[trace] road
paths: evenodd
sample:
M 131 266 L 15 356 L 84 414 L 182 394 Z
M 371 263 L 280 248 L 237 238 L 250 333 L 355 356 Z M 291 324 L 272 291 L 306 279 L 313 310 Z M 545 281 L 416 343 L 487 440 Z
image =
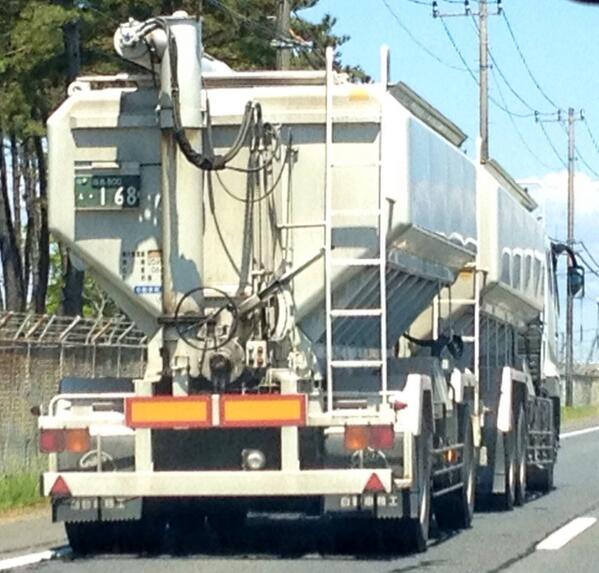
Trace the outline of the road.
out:
M 168 568 L 169 573 L 281 572 L 288 573 L 322 572 L 331 573 L 399 573 L 417 571 L 428 573 L 465 572 L 562 573 L 568 571 L 596 573 L 599 569 L 599 486 L 599 431 L 571 435 L 563 439 L 556 479 L 556 489 L 549 494 L 530 499 L 525 506 L 508 513 L 495 512 L 477 513 L 472 529 L 433 539 L 426 553 L 414 555 L 388 556 L 379 555 L 366 539 L 359 539 L 355 547 L 362 554 L 319 554 L 317 540 L 322 530 L 315 521 L 282 519 L 254 519 L 244 537 L 230 549 L 213 549 L 210 538 L 193 555 L 150 558 L 129 555 L 106 555 L 89 558 L 73 558 L 67 549 L 62 549 L 61 557 L 29 565 L 27 570 L 42 573 L 104 573 L 108 570 L 130 573 L 161 572 Z M 64 547 L 66 543 L 61 527 L 50 525 L 49 515 L 37 515 L 0 522 L 0 571 L 25 562 L 5 560 L 17 556 L 31 556 L 31 562 L 52 554 L 38 554 L 52 547 Z M 564 526 L 568 527 L 547 539 L 551 534 Z M 542 550 L 543 544 L 552 548 Z

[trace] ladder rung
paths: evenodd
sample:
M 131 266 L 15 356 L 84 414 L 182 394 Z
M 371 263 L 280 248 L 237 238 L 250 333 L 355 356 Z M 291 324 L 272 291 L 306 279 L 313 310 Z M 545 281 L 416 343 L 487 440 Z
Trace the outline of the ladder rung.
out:
M 336 318 L 339 317 L 377 317 L 382 316 L 382 309 L 377 308 L 375 309 L 335 309 L 331 310 L 331 316 Z
M 363 258 L 359 259 L 345 258 L 333 258 L 332 261 L 333 266 L 379 266 L 383 263 L 382 259 L 376 258 L 377 259 Z
M 332 209 L 331 212 L 332 215 L 337 216 L 337 215 L 341 216 L 345 215 L 348 216 L 355 215 L 353 216 L 375 215 L 379 215 L 381 211 L 377 208 L 359 209 L 354 209 L 348 208 L 346 209 Z
M 333 360 L 330 365 L 334 368 L 361 368 L 382 367 L 383 363 L 381 360 Z
M 366 162 L 346 160 L 339 160 L 331 162 L 330 166 L 334 168 L 350 168 L 354 167 L 359 168 L 369 168 L 380 167 L 381 165 L 380 161 Z

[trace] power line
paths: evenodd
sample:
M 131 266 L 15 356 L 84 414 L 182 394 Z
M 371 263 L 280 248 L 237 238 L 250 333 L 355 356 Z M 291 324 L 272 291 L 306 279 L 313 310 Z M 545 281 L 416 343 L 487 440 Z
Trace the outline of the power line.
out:
M 584 241 L 577 241 L 577 244 L 580 244 L 583 249 L 587 254 L 598 270 L 599 268 L 599 264 L 595 258 L 593 256 L 590 251 L 587 247 Z
M 476 75 L 467 62 L 443 18 L 440 17 L 439 19 L 450 42 L 460 60 L 467 70 L 470 76 L 477 85 L 479 85 L 479 81 Z M 535 117 L 534 110 L 529 113 L 523 113 L 515 112 L 500 103 L 490 95 L 489 100 L 497 107 L 506 113 L 514 117 L 525 118 Z
M 510 121 L 517 136 L 525 148 L 532 157 L 543 167 L 549 170 L 553 171 L 555 169 L 547 163 L 542 160 L 533 150 L 523 135 L 511 114 L 506 114 Z M 496 74 L 494 68 L 491 69 L 496 84 L 497 90 L 502 101 L 507 108 L 507 104 L 505 97 L 497 80 Z
M 581 153 L 578 147 L 578 146 L 575 145 L 574 149 L 575 149 L 576 154 L 585 167 L 589 170 L 591 174 L 598 178 L 599 178 L 599 174 L 589 163 Z M 565 128 L 562 124 L 562 127 L 565 131 Z M 583 123 L 585 123 L 584 121 L 583 119 Z
M 393 9 L 387 0 L 381 0 L 382 2 L 400 27 L 417 46 L 437 62 L 449 68 L 462 72 L 468 71 L 468 70 L 447 62 L 438 56 L 416 37 L 412 32 L 401 20 L 397 14 Z
M 487 52 L 494 68 L 497 72 L 511 93 L 530 111 L 537 116 L 548 116 L 553 115 L 554 112 L 541 112 L 528 103 L 517 91 L 513 86 L 495 58 L 490 48 L 488 48 Z M 475 29 L 477 34 L 480 34 L 479 26 L 474 16 L 472 16 L 471 20 Z M 507 103 L 505 100 L 504 104 L 507 108 Z
M 565 168 L 567 168 L 566 164 L 559 152 L 556 148 L 547 131 L 544 126 L 544 122 L 540 121 L 538 124 L 547 141 L 557 158 L 561 165 Z
M 548 103 L 554 107 L 559 109 L 559 106 L 550 98 L 537 80 L 530 67 L 525 57 L 508 18 L 505 10 L 503 10 L 502 14 L 507 27 L 508 31 L 525 68 L 529 76 L 538 90 Z
M 591 140 L 596 152 L 599 154 L 599 145 L 591 130 L 591 129 L 586 119 L 584 116 L 583 123 Z

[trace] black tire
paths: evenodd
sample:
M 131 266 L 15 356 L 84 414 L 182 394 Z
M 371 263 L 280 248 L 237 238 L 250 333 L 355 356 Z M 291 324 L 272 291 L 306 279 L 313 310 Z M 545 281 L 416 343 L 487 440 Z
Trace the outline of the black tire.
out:
M 459 441 L 464 444 L 462 459 L 463 464 L 461 474 L 462 488 L 440 497 L 435 500 L 434 508 L 436 520 L 439 528 L 446 530 L 455 530 L 469 528 L 471 525 L 474 511 L 476 482 L 476 464 L 473 431 L 469 407 L 464 407 L 460 416 L 460 430 Z
M 528 436 L 525 409 L 522 403 L 518 409 L 516 422 L 515 433 L 516 477 L 514 503 L 519 506 L 524 504 L 526 499 L 527 479 L 527 456 Z
M 404 548 L 413 552 L 422 552 L 426 550 L 429 534 L 432 499 L 431 483 L 432 461 L 431 455 L 432 447 L 432 430 L 429 426 L 431 422 L 423 422 L 423 427 L 421 435 L 415 438 L 417 493 L 418 491 L 418 500 L 417 504 L 418 516 L 414 518 L 405 518 L 401 524 L 401 534 Z
M 532 466 L 528 468 L 528 485 L 530 489 L 544 493 L 550 492 L 554 487 L 554 464 L 544 467 Z

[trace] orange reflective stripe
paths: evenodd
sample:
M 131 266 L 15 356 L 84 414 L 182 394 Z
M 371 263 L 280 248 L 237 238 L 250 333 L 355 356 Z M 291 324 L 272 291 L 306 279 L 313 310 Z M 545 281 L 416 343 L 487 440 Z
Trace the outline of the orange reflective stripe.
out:
M 195 397 L 172 397 L 132 398 L 126 401 L 126 420 L 128 426 L 136 428 L 200 427 L 210 426 L 211 420 L 211 400 L 209 396 Z
M 267 395 L 247 396 L 227 395 L 221 397 L 220 420 L 222 426 L 270 426 L 305 425 L 305 397 L 301 395 Z

